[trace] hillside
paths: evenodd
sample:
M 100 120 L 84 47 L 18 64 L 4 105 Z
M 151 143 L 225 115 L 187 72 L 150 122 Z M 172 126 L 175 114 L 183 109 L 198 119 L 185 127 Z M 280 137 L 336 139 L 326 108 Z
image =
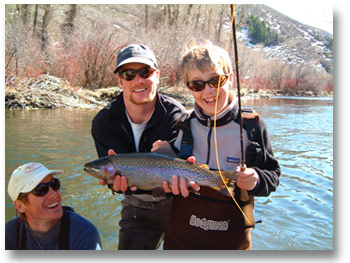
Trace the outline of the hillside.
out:
M 264 47 L 263 50 L 264 55 L 269 58 L 274 58 L 288 64 L 298 65 L 303 64 L 311 65 L 319 70 L 325 69 L 328 73 L 333 74 L 333 51 L 327 48 L 328 41 L 334 37 L 326 31 L 303 24 L 265 5 L 256 5 L 251 4 L 247 5 L 238 5 L 237 10 L 245 9 L 244 13 L 246 17 L 251 14 L 258 16 L 262 20 L 273 30 L 280 34 L 281 44 L 271 47 Z M 130 22 L 137 18 L 144 18 L 144 11 L 142 7 L 131 5 L 108 5 L 103 11 L 110 10 L 117 15 L 114 26 L 126 31 L 130 31 Z M 261 50 L 261 46 L 254 46 L 249 43 L 249 39 L 246 33 L 248 25 L 243 22 L 239 31 L 242 40 L 246 40 L 246 44 L 254 49 Z
M 333 37 L 333 36 L 326 31 L 309 26 L 292 19 L 265 5 L 243 5 L 246 10 L 246 15 L 254 14 L 267 23 L 265 24 L 280 35 L 281 43 L 278 45 L 270 47 L 263 47 L 263 52 L 266 57 L 275 58 L 284 62 L 284 63 L 297 65 L 304 64 L 310 65 L 319 70 L 325 69 L 329 73 L 333 74 L 333 51 L 326 46 Z M 261 50 L 261 48 L 250 44 L 250 40 L 248 36 L 248 24 L 243 24 L 241 29 L 240 38 L 249 46 L 254 49 Z
M 251 4 L 247 5 L 238 5 L 237 11 L 244 9 L 245 18 L 252 13 L 257 16 L 262 20 L 273 30 L 280 34 L 281 44 L 271 47 L 264 47 L 263 50 L 264 55 L 269 58 L 275 58 L 284 62 L 284 63 L 297 65 L 304 64 L 310 64 L 320 70 L 324 68 L 328 73 L 333 74 L 333 51 L 327 48 L 327 43 L 334 37 L 327 32 L 301 23 L 265 5 L 256 5 Z M 86 14 L 91 15 L 96 12 L 100 12 L 104 13 L 108 12 L 114 14 L 114 27 L 132 34 L 132 27 L 136 24 L 134 20 L 141 19 L 145 19 L 145 5 L 107 5 L 103 8 L 95 6 L 86 7 Z M 242 40 L 246 40 L 247 45 L 258 50 L 262 49 L 258 46 L 253 46 L 249 43 L 249 39 L 246 33 L 248 25 L 244 23 L 244 18 L 239 31 Z M 149 13 L 154 8 L 150 4 Z
M 5 6 L 5 80 L 6 88 L 21 95 L 16 83 L 32 83 L 32 79 L 44 75 L 60 79 L 74 90 L 94 90 L 118 86 L 113 72 L 119 50 L 128 43 L 142 43 L 148 45 L 156 54 L 161 74 L 160 90 L 167 92 L 174 89 L 176 94 L 185 88 L 179 73 L 179 66 L 183 52 L 194 43 L 202 43 L 208 40 L 224 48 L 230 34 L 229 29 L 231 14 L 229 5 L 158 4 L 136 5 L 88 5 L 14 4 Z M 283 91 L 283 94 L 305 94 L 309 92 L 316 95 L 333 92 L 333 52 L 326 47 L 332 36 L 321 30 L 304 25 L 264 5 L 236 5 L 237 24 L 240 79 L 243 88 L 255 93 Z M 280 41 L 279 45 L 267 47 L 261 44 L 252 44 L 248 34 L 247 17 L 251 14 L 257 16 L 270 28 L 279 34 Z M 227 49 L 233 62 L 232 42 Z

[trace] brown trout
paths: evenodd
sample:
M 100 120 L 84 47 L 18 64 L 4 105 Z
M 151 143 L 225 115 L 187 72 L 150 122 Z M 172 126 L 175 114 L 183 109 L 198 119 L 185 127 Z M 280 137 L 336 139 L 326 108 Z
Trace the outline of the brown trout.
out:
M 192 181 L 200 185 L 210 187 L 220 192 L 225 195 L 230 196 L 228 188 L 232 194 L 233 184 L 237 178 L 237 172 L 229 171 L 221 172 L 228 189 L 225 186 L 219 173 L 208 169 L 199 164 L 193 164 L 185 160 L 156 153 L 127 153 L 125 154 L 118 154 L 111 156 L 107 156 L 85 164 L 84 169 L 87 173 L 99 179 L 103 179 L 109 184 L 113 184 L 115 174 L 126 176 L 129 186 L 136 186 L 140 189 L 147 190 L 151 190 L 162 186 L 163 181 L 167 181 L 171 188 L 172 176 L 175 175 L 185 178 L 187 182 Z

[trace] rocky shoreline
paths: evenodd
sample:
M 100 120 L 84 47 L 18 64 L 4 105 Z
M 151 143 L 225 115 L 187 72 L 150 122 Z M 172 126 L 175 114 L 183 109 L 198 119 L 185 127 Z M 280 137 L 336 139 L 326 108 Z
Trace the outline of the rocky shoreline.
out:
M 8 83 L 6 83 L 5 92 L 5 109 L 13 110 L 22 109 L 30 110 L 43 108 L 47 109 L 62 108 L 76 108 L 87 109 L 100 108 L 104 106 L 119 94 L 121 90 L 115 87 L 99 89 L 94 91 L 80 88 L 73 88 L 66 82 L 58 78 L 47 75 L 40 75 L 39 77 L 22 80 L 13 79 Z M 252 99 L 269 98 L 273 96 L 301 96 L 305 97 L 328 96 L 333 96 L 328 93 L 317 94 L 311 91 L 301 92 L 273 91 L 267 91 L 263 90 L 257 91 L 251 91 L 247 89 L 242 89 L 241 95 L 243 100 L 248 99 Z M 182 87 L 171 87 L 165 88 L 159 87 L 160 93 L 166 94 L 178 100 L 187 107 L 193 106 L 193 99 Z
M 24 80 L 17 80 L 15 79 L 6 85 L 5 90 L 5 108 L 10 110 L 23 109 L 37 109 L 44 108 L 48 109 L 61 108 L 81 108 L 90 109 L 100 107 L 102 107 L 107 104 L 109 100 L 120 92 L 120 88 L 108 88 L 95 91 L 79 88 L 72 88 L 69 83 L 58 78 L 47 75 L 41 75 L 36 78 L 31 78 Z

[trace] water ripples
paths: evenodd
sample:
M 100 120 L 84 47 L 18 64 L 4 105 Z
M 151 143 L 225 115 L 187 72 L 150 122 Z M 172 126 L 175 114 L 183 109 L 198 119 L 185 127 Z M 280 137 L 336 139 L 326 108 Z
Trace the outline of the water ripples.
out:
M 252 247 L 257 250 L 310 249 L 333 249 L 333 101 L 325 99 L 302 100 L 298 99 L 271 99 L 267 100 L 248 101 L 244 106 L 252 106 L 262 117 L 266 123 L 272 142 L 275 155 L 281 164 L 282 172 L 278 189 L 267 197 L 255 197 L 255 219 L 262 219 L 262 224 L 257 224 L 252 233 L 253 242 Z M 40 162 L 53 169 L 62 169 L 66 172 L 61 176 L 63 203 L 74 207 L 77 212 L 87 218 L 97 226 L 101 235 L 104 249 L 117 249 L 122 195 L 112 195 L 108 188 L 99 185 L 97 180 L 83 172 L 83 164 L 98 157 L 90 132 L 92 119 L 97 110 L 65 110 L 48 110 L 5 112 L 6 142 L 5 148 L 6 166 L 6 189 L 10 174 L 17 166 L 31 161 Z M 15 216 L 14 208 L 6 192 L 5 216 L 7 221 Z
M 252 235 L 257 242 L 253 243 L 253 248 L 258 249 L 333 249 L 333 106 L 331 100 L 316 100 L 306 101 L 285 99 L 283 104 L 279 99 L 274 106 L 258 105 L 253 106 L 264 118 L 269 130 L 275 154 L 281 165 L 282 172 L 279 188 L 264 201 L 257 198 L 256 215 L 268 221 L 264 226 L 258 224 Z M 276 232 L 271 232 L 273 228 Z M 269 103 L 274 104 L 271 100 Z

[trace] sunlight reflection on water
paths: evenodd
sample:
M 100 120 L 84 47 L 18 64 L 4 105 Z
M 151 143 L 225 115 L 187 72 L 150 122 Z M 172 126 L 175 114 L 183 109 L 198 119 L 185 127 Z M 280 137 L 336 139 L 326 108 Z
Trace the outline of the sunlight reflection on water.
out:
M 245 106 L 251 106 L 259 113 L 266 123 L 273 145 L 275 155 L 280 163 L 282 170 L 279 188 L 268 197 L 256 197 L 255 219 L 264 221 L 252 230 L 253 250 L 315 249 L 320 250 L 333 248 L 333 100 L 325 98 L 318 99 L 280 98 L 278 99 L 246 101 Z M 104 249 L 117 249 L 120 214 L 120 195 L 113 196 L 107 188 L 100 186 L 96 180 L 83 172 L 83 164 L 97 158 L 94 143 L 90 134 L 91 122 L 98 110 L 57 109 L 53 110 L 21 111 L 5 111 L 5 139 L 6 189 L 10 173 L 19 165 L 29 162 L 39 162 L 52 169 L 62 169 L 66 172 L 61 176 L 63 203 L 74 207 L 77 212 L 86 217 L 97 226 L 102 238 Z M 6 190 L 5 197 L 5 221 L 15 217 L 15 211 Z

